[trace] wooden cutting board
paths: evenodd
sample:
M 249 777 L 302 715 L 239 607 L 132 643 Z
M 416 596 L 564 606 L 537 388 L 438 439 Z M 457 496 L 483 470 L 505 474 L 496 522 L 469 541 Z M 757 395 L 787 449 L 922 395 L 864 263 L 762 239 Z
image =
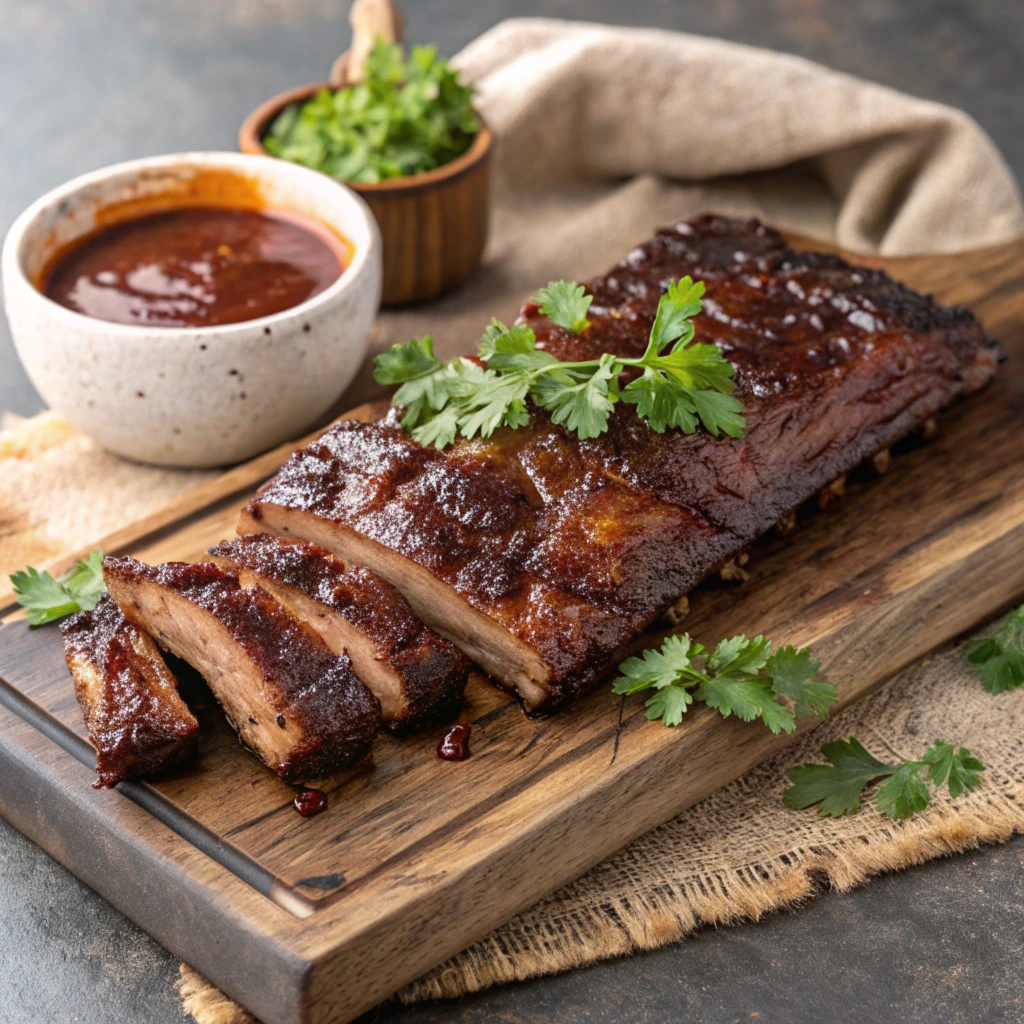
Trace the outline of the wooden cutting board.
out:
M 0 634 L 0 813 L 163 943 L 268 1024 L 347 1021 L 652 827 L 672 817 L 783 747 L 788 738 L 698 708 L 676 731 L 645 722 L 642 698 L 619 699 L 605 686 L 549 721 L 528 721 L 510 697 L 475 678 L 461 720 L 472 723 L 471 758 L 447 763 L 435 754 L 440 732 L 403 742 L 380 736 L 373 766 L 328 779 L 329 810 L 305 820 L 290 807 L 293 793 L 244 751 L 217 713 L 209 713 L 196 764 L 156 782 L 93 791 L 92 759 L 55 628 L 30 632 L 8 604 Z M 959 256 L 874 261 L 914 287 L 972 307 L 1012 356 L 992 387 L 944 414 L 937 437 L 898 453 L 886 476 L 853 478 L 837 511 L 804 513 L 793 535 L 768 537 L 754 548 L 747 583 L 706 585 L 693 594 L 684 628 L 705 643 L 740 631 L 813 647 L 847 704 L 908 663 L 1024 597 L 1024 244 Z M 129 553 L 146 560 L 199 559 L 207 546 L 233 532 L 237 509 L 286 456 L 287 445 L 228 474 L 103 542 L 106 553 Z

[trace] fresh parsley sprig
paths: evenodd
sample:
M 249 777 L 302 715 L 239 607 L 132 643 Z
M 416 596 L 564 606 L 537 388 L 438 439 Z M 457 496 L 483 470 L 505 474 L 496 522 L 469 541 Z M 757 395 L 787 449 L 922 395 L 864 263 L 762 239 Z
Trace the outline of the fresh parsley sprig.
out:
M 712 435 L 742 436 L 745 423 L 740 402 L 733 396 L 733 368 L 714 344 L 693 343 L 695 330 L 692 319 L 702 308 L 703 284 L 686 277 L 669 285 L 659 304 L 645 353 L 638 358 L 625 358 L 606 353 L 596 359 L 565 363 L 537 347 L 535 334 L 527 324 L 506 325 L 495 318 L 480 341 L 477 359 L 457 358 L 444 363 L 435 357 L 429 336 L 394 346 L 375 358 L 375 380 L 384 385 L 400 385 L 392 401 L 404 410 L 401 423 L 421 443 L 443 449 L 457 437 L 490 437 L 499 426 L 515 429 L 530 422 L 528 400 L 551 413 L 552 420 L 584 440 L 605 433 L 613 406 L 620 401 L 635 405 L 640 416 L 658 433 L 672 427 L 693 434 L 701 423 Z M 586 331 L 590 298 L 574 282 L 552 282 L 537 295 L 546 316 L 567 330 Z M 620 388 L 620 376 L 627 371 L 640 373 Z
M 79 559 L 70 571 L 56 579 L 47 571 L 40 572 L 32 566 L 10 575 L 17 603 L 25 608 L 28 624 L 33 628 L 52 622 L 79 611 L 92 609 L 106 590 L 102 573 L 103 551 L 95 550 L 85 559 Z
M 968 649 L 967 659 L 989 693 L 996 694 L 1015 689 L 1024 684 L 1024 604 L 1007 615 L 997 623 L 993 636 L 981 638 Z
M 869 753 L 859 741 L 853 737 L 824 744 L 820 750 L 830 764 L 807 764 L 789 769 L 786 774 L 793 785 L 784 792 L 783 799 L 788 808 L 801 809 L 820 803 L 819 815 L 836 817 L 852 813 L 860 808 L 864 790 L 875 781 L 886 779 L 873 798 L 878 810 L 896 819 L 906 818 L 926 808 L 932 798 L 926 779 L 935 788 L 947 784 L 951 796 L 956 797 L 979 787 L 985 766 L 965 748 L 955 749 L 952 744 L 937 739 L 919 761 L 904 760 L 894 764 L 882 762 Z
M 645 650 L 640 657 L 629 658 L 618 667 L 622 674 L 613 682 L 613 693 L 628 695 L 651 689 L 655 691 L 646 704 L 646 717 L 672 727 L 680 725 L 686 711 L 696 701 L 702 701 L 726 718 L 733 714 L 747 722 L 759 719 L 774 733 L 794 731 L 797 717 L 812 715 L 827 717 L 829 707 L 837 700 L 837 689 L 830 683 L 816 678 L 821 665 L 808 650 L 785 646 L 772 653 L 772 644 L 763 635 L 750 639 L 742 634 L 720 642 L 708 656 L 703 645 L 693 642 L 687 634 L 670 636 L 659 650 Z

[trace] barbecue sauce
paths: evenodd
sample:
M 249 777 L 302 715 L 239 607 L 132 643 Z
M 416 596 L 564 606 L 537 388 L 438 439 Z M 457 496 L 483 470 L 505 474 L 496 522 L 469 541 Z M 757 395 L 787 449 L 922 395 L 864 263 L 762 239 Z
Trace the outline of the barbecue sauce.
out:
M 327 795 L 322 791 L 314 789 L 301 789 L 296 794 L 293 801 L 294 808 L 304 817 L 312 817 L 326 810 L 328 803 Z
M 283 213 L 217 206 L 185 206 L 148 214 L 105 227 L 57 254 L 40 276 L 39 290 L 62 306 L 95 319 L 149 327 L 208 327 L 247 321 L 285 311 L 324 291 L 343 274 L 348 253 L 342 240 L 325 227 Z
M 439 758 L 446 760 L 459 761 L 464 760 L 470 756 L 469 743 L 470 725 L 460 723 L 451 727 L 445 735 L 438 746 L 437 751 Z

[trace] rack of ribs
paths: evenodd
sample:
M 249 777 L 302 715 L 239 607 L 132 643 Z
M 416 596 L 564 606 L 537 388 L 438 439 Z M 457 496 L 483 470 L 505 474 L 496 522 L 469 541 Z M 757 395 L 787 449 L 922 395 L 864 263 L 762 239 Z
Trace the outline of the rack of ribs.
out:
M 543 348 L 563 360 L 596 358 L 605 351 L 634 357 L 643 353 L 660 297 L 669 281 L 688 275 L 706 282 L 704 313 L 696 320 L 697 340 L 716 343 L 735 368 L 734 382 L 747 421 L 743 440 L 650 429 L 629 405 L 616 405 L 606 434 L 581 442 L 533 407 L 529 426 L 455 443 L 442 452 L 419 445 L 401 429 L 395 409 L 377 423 L 342 421 L 297 453 L 243 510 L 238 533 L 265 532 L 308 540 L 377 573 L 401 591 L 418 614 L 500 681 L 517 689 L 528 709 L 550 711 L 581 694 L 614 666 L 617 654 L 689 589 L 816 492 L 911 431 L 957 398 L 978 390 L 991 379 L 1002 352 L 966 308 L 943 306 L 892 281 L 884 272 L 852 266 L 835 255 L 794 251 L 779 234 L 759 224 L 709 216 L 661 231 L 589 286 L 591 327 L 577 336 L 553 324 L 530 302 L 520 312 Z
M 135 625 L 127 621 L 114 601 L 105 594 L 91 611 L 78 612 L 60 625 L 67 663 L 73 677 L 76 694 L 96 756 L 97 789 L 167 770 L 194 752 L 199 729 L 198 722 L 178 693 L 177 682 L 151 638 Z
M 369 753 L 380 718 L 380 702 L 354 675 L 348 657 L 336 655 L 313 629 L 298 620 L 259 588 L 243 589 L 237 577 L 210 563 L 168 563 L 153 567 L 128 557 L 106 557 L 103 562 L 104 581 L 127 620 L 150 634 L 160 646 L 193 665 L 203 676 L 244 744 L 286 782 L 321 777 L 359 762 Z
M 401 736 L 444 724 L 457 717 L 468 675 L 469 661 L 455 646 L 424 625 L 395 588 L 364 567 L 347 568 L 340 559 L 316 545 L 258 534 L 225 541 L 207 551 L 215 563 L 237 575 L 243 587 L 259 586 L 293 614 L 316 629 L 333 652 L 350 656 L 355 673 L 380 700 L 385 727 Z

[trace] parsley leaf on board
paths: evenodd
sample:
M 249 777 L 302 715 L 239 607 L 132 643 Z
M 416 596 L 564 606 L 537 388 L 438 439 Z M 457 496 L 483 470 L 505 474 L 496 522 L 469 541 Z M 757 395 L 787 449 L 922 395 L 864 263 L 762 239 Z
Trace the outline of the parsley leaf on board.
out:
M 1024 683 L 1024 604 L 1007 615 L 996 624 L 993 636 L 981 639 L 968 650 L 967 659 L 987 690 L 995 694 L 1015 689 Z
M 897 819 L 906 818 L 928 806 L 932 794 L 922 773 L 926 773 L 928 782 L 937 787 L 946 783 L 953 798 L 979 787 L 984 764 L 966 750 L 937 739 L 920 760 L 889 764 L 876 759 L 857 739 L 852 738 L 825 743 L 820 750 L 830 764 L 807 764 L 789 769 L 786 774 L 793 785 L 783 793 L 785 805 L 798 810 L 820 803 L 819 815 L 837 817 L 859 810 L 865 788 L 879 780 L 886 779 L 875 795 L 876 806 L 883 813 Z
M 747 722 L 759 719 L 774 733 L 794 731 L 797 717 L 812 713 L 827 718 L 828 708 L 838 698 L 834 685 L 814 678 L 820 666 L 807 651 L 785 646 L 773 654 L 771 642 L 761 635 L 751 639 L 741 634 L 721 641 L 709 655 L 701 644 L 693 643 L 687 634 L 670 636 L 660 649 L 646 649 L 640 656 L 627 659 L 618 667 L 621 674 L 613 683 L 613 693 L 627 695 L 650 689 L 655 691 L 646 704 L 646 717 L 672 727 L 680 724 L 685 713 L 695 701 L 702 701 L 725 717 L 733 715 Z
M 106 589 L 102 574 L 102 552 L 96 549 L 85 559 L 78 560 L 70 571 L 56 579 L 47 571 L 40 572 L 31 566 L 10 576 L 17 603 L 26 609 L 26 618 L 31 628 L 47 624 L 79 611 L 92 609 Z
M 686 277 L 670 284 L 661 298 L 646 351 L 640 358 L 625 358 L 606 353 L 596 359 L 565 363 L 536 346 L 536 335 L 526 323 L 509 326 L 493 318 L 479 343 L 477 359 L 457 358 L 443 363 L 435 358 L 431 338 L 414 339 L 405 345 L 395 345 L 375 358 L 375 380 L 384 385 L 400 384 L 391 402 L 403 410 L 401 425 L 421 443 L 443 449 L 457 437 L 489 437 L 498 427 L 518 428 L 530 422 L 528 401 L 550 412 L 552 420 L 584 440 L 605 433 L 613 406 L 620 401 L 635 405 L 639 416 L 657 433 L 672 427 L 693 434 L 701 425 L 714 436 L 742 437 L 745 424 L 741 404 L 733 395 L 732 366 L 714 344 L 691 344 L 695 331 L 692 319 L 702 307 L 703 284 Z M 568 330 L 585 331 L 591 297 L 575 282 L 555 281 L 537 294 L 543 313 Z M 620 390 L 620 376 L 628 370 L 641 372 Z
M 480 127 L 471 102 L 473 88 L 460 82 L 459 76 L 432 47 L 413 47 L 407 59 L 400 44 L 387 44 L 378 38 L 366 62 L 364 82 L 335 91 L 323 89 L 305 103 L 288 105 L 269 127 L 261 142 L 272 155 L 314 168 L 342 181 L 369 183 L 425 172 L 450 162 L 467 150 Z

